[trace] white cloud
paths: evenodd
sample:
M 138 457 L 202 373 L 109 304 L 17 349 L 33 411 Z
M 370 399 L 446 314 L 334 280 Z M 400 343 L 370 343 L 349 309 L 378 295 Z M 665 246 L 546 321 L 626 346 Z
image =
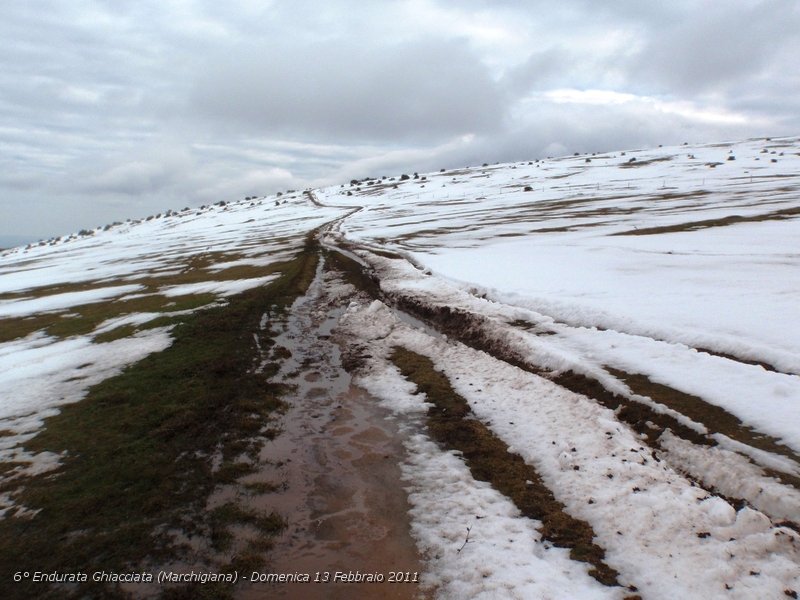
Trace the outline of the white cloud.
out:
M 702 106 L 690 101 L 671 101 L 648 96 L 641 96 L 609 90 L 591 90 L 557 89 L 538 94 L 534 99 L 542 99 L 559 104 L 580 104 L 601 106 L 606 105 L 629 105 L 638 109 L 643 109 L 661 113 L 672 114 L 700 123 L 753 125 L 757 120 L 765 125 L 769 123 L 765 120 L 751 117 L 731 111 L 723 107 L 711 105 Z

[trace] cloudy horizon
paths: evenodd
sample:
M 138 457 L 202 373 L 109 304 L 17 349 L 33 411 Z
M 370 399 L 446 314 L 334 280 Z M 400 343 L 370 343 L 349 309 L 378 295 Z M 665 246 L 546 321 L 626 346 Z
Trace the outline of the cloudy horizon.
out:
M 0 9 L 0 42 L 5 66 L 0 75 L 0 208 L 0 247 L 163 211 L 285 190 L 334 184 L 357 178 L 567 154 L 800 133 L 800 75 L 795 65 L 800 49 L 800 4 L 788 0 L 646 3 L 631 0 L 552 2 L 397 0 L 371 3 L 337 0 L 327 2 L 237 1 L 112 2 L 107 0 L 9 2 Z

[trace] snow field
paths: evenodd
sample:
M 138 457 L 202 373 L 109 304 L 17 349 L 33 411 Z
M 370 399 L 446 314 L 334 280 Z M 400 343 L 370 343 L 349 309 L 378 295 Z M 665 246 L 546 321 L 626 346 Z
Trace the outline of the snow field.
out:
M 697 352 L 681 344 L 673 344 L 611 331 L 570 327 L 534 312 L 478 298 L 448 283 L 427 275 L 406 263 L 360 252 L 380 272 L 382 288 L 391 294 L 411 296 L 430 306 L 446 306 L 479 315 L 484 320 L 484 335 L 501 343 L 524 362 L 557 372 L 569 370 L 586 375 L 602 383 L 606 389 L 672 417 L 680 423 L 701 434 L 710 433 L 705 426 L 674 410 L 643 396 L 633 394 L 628 387 L 603 369 L 607 365 L 645 374 L 660 382 L 658 375 L 665 370 L 684 383 L 694 374 L 702 384 L 704 375 L 710 380 L 698 388 L 688 387 L 687 392 L 705 396 L 726 408 L 747 405 L 734 402 L 739 397 L 782 385 L 786 387 L 797 385 L 796 377 L 767 371 L 763 368 Z M 800 472 L 800 465 L 789 457 L 758 449 L 731 439 L 721 434 L 711 434 L 721 448 L 710 448 L 693 444 L 666 433 L 672 450 L 666 458 L 672 467 L 731 497 L 745 500 L 774 519 L 796 520 L 800 514 L 797 490 L 767 475 L 758 465 L 797 477 Z M 798 439 L 797 420 L 792 418 L 793 406 L 787 405 L 790 412 L 749 411 L 755 423 L 765 423 L 764 429 Z M 521 319 L 535 326 L 533 332 L 509 324 Z M 544 330 L 555 335 L 539 336 L 535 330 Z M 619 357 L 629 357 L 634 363 L 620 362 Z M 721 385 L 721 393 L 714 388 L 714 383 Z M 667 378 L 665 383 L 674 383 L 674 378 Z
M 199 255 L 237 255 L 236 259 L 222 258 L 208 265 L 209 280 L 214 279 L 213 273 L 228 268 L 240 266 L 265 266 L 286 257 L 307 232 L 345 213 L 343 209 L 313 206 L 300 197 L 275 207 L 269 198 L 257 203 L 239 202 L 141 222 L 121 224 L 107 231 L 97 231 L 93 236 L 58 242 L 53 245 L 35 246 L 29 250 L 18 248 L 0 253 L 0 293 L 19 292 L 40 287 L 86 282 L 123 281 L 172 273 L 177 265 L 181 271 L 184 260 Z
M 358 202 L 369 207 L 349 217 L 340 229 L 347 239 L 406 254 L 441 278 L 484 292 L 489 298 L 534 310 L 576 327 L 602 327 L 767 362 L 782 371 L 800 375 L 800 272 L 796 267 L 800 242 L 797 214 L 800 209 L 800 139 L 787 138 L 698 146 L 691 145 L 595 156 L 581 156 L 429 174 L 426 181 L 411 180 L 373 195 L 367 186 L 361 195 L 343 198 L 338 187 L 317 192 L 325 203 Z M 651 235 L 621 235 L 655 227 L 673 227 Z M 735 222 L 740 218 L 763 218 L 767 221 Z

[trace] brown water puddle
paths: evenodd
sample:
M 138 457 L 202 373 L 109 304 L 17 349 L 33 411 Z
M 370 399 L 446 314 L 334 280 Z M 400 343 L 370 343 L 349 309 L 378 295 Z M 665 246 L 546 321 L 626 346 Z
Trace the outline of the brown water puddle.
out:
M 235 596 L 240 600 L 271 598 L 420 598 L 419 582 L 422 568 L 410 531 L 407 500 L 399 466 L 404 455 L 402 434 L 373 397 L 351 384 L 350 377 L 341 367 L 338 348 L 328 338 L 342 310 L 324 306 L 320 272 L 308 295 L 293 307 L 291 317 L 276 342 L 292 351 L 278 376 L 298 388 L 284 399 L 291 405 L 282 422 L 282 433 L 262 450 L 263 468 L 246 481 L 274 484 L 279 489 L 252 499 L 265 510 L 275 511 L 287 519 L 287 526 L 269 554 L 269 564 L 258 571 L 260 580 L 240 585 Z M 239 574 L 251 580 L 253 572 Z M 384 581 L 370 583 L 370 576 Z

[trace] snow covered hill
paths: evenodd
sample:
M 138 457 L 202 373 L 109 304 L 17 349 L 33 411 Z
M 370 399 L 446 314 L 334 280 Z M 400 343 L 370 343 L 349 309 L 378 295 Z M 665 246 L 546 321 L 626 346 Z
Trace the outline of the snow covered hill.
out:
M 423 590 L 438 597 L 599 598 L 796 598 L 800 586 L 800 137 L 593 154 L 362 180 L 334 187 L 174 213 L 0 255 L 0 456 L 12 466 L 3 476 L 12 483 L 58 467 L 60 456 L 31 453 L 25 446 L 61 405 L 80 401 L 92 385 L 171 343 L 171 329 L 183 316 L 226 303 L 242 290 L 271 284 L 313 231 L 321 244 L 315 301 L 319 313 L 337 306 L 335 336 L 354 379 L 400 423 L 405 455 L 398 457 L 409 501 L 410 530 L 423 563 Z M 13 487 L 5 490 L 6 519 L 17 519 Z

